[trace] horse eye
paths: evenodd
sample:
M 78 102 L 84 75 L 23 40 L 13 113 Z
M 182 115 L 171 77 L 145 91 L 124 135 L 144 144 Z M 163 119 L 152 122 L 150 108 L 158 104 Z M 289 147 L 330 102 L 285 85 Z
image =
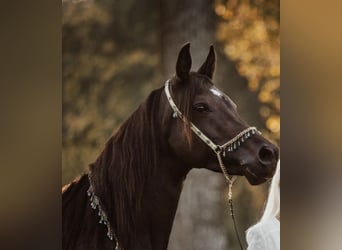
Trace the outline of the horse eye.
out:
M 193 104 L 193 109 L 197 111 L 202 113 L 205 112 L 210 112 L 210 110 L 208 106 L 206 104 L 202 103 L 198 103 L 194 105 Z

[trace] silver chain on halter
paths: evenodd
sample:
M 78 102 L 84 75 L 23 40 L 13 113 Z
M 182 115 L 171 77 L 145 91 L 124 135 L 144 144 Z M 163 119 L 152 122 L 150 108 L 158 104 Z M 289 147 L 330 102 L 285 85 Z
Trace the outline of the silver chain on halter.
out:
M 221 145 L 218 145 L 213 142 L 198 128 L 190 121 L 190 127 L 193 132 L 207 145 L 214 151 L 218 159 L 219 164 L 222 171 L 228 184 L 228 199 L 230 211 L 230 214 L 233 220 L 235 230 L 238 241 L 241 249 L 243 249 L 241 241 L 238 232 L 235 220 L 234 213 L 232 195 L 232 187 L 237 177 L 229 175 L 225 166 L 223 162 L 222 157 L 226 157 L 226 153 L 232 152 L 238 149 L 245 141 L 256 133 L 261 134 L 261 132 L 255 127 L 249 127 L 243 130 L 227 142 Z M 173 99 L 170 92 L 170 80 L 167 80 L 164 88 L 166 95 L 168 101 L 173 111 L 172 118 L 179 118 L 185 122 L 188 122 L 181 112 L 178 108 Z

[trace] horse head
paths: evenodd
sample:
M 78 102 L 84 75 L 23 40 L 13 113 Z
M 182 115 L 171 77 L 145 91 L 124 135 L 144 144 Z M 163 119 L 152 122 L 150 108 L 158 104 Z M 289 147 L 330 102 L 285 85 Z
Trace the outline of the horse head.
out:
M 165 88 L 163 118 L 162 118 L 169 147 L 175 156 L 191 168 L 205 168 L 217 172 L 223 172 L 222 164 L 229 175 L 236 175 L 245 176 L 251 185 L 261 184 L 272 177 L 275 171 L 279 153 L 277 147 L 262 136 L 260 132 L 243 120 L 238 113 L 236 104 L 225 94 L 217 88 L 213 82 L 216 62 L 216 53 L 212 45 L 206 60 L 196 72 L 190 71 L 192 62 L 190 52 L 190 44 L 185 44 L 179 53 L 176 65 L 176 75 L 168 81 Z

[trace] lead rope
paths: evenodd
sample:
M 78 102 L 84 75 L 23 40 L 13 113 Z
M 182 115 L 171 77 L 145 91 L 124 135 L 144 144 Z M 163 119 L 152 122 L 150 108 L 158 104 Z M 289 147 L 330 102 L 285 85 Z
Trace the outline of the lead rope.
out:
M 219 163 L 220 166 L 228 184 L 228 202 L 230 211 L 230 215 L 233 221 L 234 228 L 236 236 L 237 239 L 241 250 L 243 250 L 243 248 L 240 237 L 238 231 L 234 214 L 233 200 L 232 195 L 232 188 L 234 183 L 237 178 L 238 177 L 234 176 L 230 177 L 223 163 L 221 156 L 221 152 L 222 150 L 216 152 Z

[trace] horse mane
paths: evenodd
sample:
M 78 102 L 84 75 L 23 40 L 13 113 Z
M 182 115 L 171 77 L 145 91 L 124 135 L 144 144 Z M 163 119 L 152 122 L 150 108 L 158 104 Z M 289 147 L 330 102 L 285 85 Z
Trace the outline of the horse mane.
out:
M 103 151 L 94 163 L 90 164 L 90 169 L 93 186 L 96 195 L 100 198 L 113 229 L 117 236 L 122 247 L 126 248 L 135 241 L 139 224 L 142 218 L 142 200 L 146 184 L 155 173 L 161 161 L 161 153 L 162 137 L 159 118 L 160 98 L 163 91 L 163 86 L 159 89 L 152 91 L 146 101 L 140 105 L 136 111 L 123 123 L 119 129 L 107 142 Z M 192 103 L 195 95 L 197 83 L 191 82 L 191 84 L 179 85 L 182 93 L 176 101 L 182 113 L 191 121 L 191 117 Z M 185 123 L 183 131 L 185 137 L 191 142 L 191 131 L 189 123 Z
M 153 174 L 160 161 L 160 141 L 161 137 L 160 130 L 157 125 L 158 112 L 161 92 L 161 89 L 157 89 L 150 94 L 146 102 L 140 105 L 137 109 L 108 141 L 103 151 L 94 163 L 90 165 L 90 169 L 95 193 L 101 200 L 114 230 L 119 239 L 121 245 L 125 247 L 136 238 L 137 224 L 142 207 L 142 199 L 146 182 Z

